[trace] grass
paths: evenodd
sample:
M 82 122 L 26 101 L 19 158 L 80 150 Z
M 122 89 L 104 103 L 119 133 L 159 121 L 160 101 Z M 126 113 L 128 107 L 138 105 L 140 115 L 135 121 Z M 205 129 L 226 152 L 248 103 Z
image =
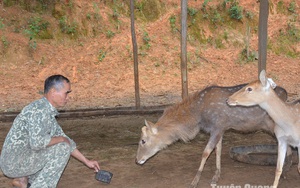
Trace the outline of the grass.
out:
M 0 29 L 4 29 L 5 28 L 5 24 L 3 23 L 3 19 L 0 19 Z
M 77 35 L 77 30 L 78 26 L 77 22 L 73 21 L 75 22 L 69 23 L 68 17 L 64 16 L 60 18 L 59 23 L 60 28 L 62 33 L 63 33 L 73 36 L 71 37 L 76 37 Z
M 2 45 L 3 47 L 1 51 L 2 51 L 3 55 L 6 54 L 6 53 L 8 50 L 10 43 L 7 38 L 6 36 L 2 36 L 1 39 Z
M 54 1 L 43 0 L 33 1 L 35 2 L 29 1 L 24 1 L 26 0 L 21 1 L 15 0 L 3 0 L 3 5 L 6 7 L 14 6 L 17 5 L 23 8 L 23 9 L 31 12 L 42 13 L 46 11 L 51 7 L 54 5 Z
M 300 30 L 299 26 L 296 25 L 297 19 L 293 18 L 291 18 L 290 22 L 287 23 L 286 28 L 280 30 L 277 37 L 274 39 L 269 41 L 268 44 L 268 49 L 273 51 L 275 54 L 280 55 L 284 55 L 291 58 L 296 58 L 300 57 L 300 52 L 296 50 L 296 46 L 299 45 L 300 39 Z M 297 15 L 293 15 L 297 17 L 299 16 Z
M 164 8 L 164 4 L 162 1 L 156 0 L 143 0 L 139 1 L 135 1 L 135 14 L 137 19 L 140 19 L 146 22 L 151 22 L 157 20 L 163 13 L 165 9 Z
M 49 22 L 44 20 L 40 17 L 31 17 L 28 22 L 28 25 L 26 30 L 25 28 L 25 32 L 28 36 L 29 35 L 30 40 L 33 39 L 49 39 L 53 38 L 53 37 L 48 30 L 48 28 L 50 24 Z
M 7 40 L 6 36 L 2 36 L 1 39 L 1 41 L 5 49 L 9 47 L 10 42 Z
M 176 28 L 176 16 L 175 15 L 171 15 L 169 18 L 170 28 L 171 26 L 171 31 L 175 33 L 175 32 L 179 30 Z
M 225 47 L 224 42 L 228 43 L 228 35 L 225 34 L 224 31 L 237 30 L 240 32 L 245 32 L 244 22 L 252 26 L 257 24 L 257 16 L 253 13 L 249 11 L 244 11 L 242 7 L 240 6 L 238 1 L 234 0 L 225 0 L 216 5 L 210 5 L 211 0 L 205 0 L 200 9 L 198 10 L 195 8 L 189 8 L 188 21 L 189 30 L 189 34 L 193 37 L 189 37 L 197 41 L 201 44 L 207 45 L 211 45 L 217 48 L 221 48 Z M 211 31 L 208 33 L 212 33 L 210 36 L 206 35 L 207 27 Z
M 143 39 L 142 37 L 143 41 L 145 47 L 144 48 L 148 50 L 148 48 L 149 50 L 151 46 L 150 42 L 151 40 L 149 36 L 148 32 L 144 31 L 143 35 Z
M 106 53 L 105 49 L 100 49 L 98 52 L 97 59 L 98 57 L 98 62 L 102 62 L 106 56 L 107 51 Z

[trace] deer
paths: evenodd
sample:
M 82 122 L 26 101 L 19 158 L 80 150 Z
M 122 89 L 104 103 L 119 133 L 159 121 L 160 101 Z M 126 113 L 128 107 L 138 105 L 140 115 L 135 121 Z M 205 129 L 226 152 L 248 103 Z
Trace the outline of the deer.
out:
M 298 148 L 298 156 L 300 160 L 300 153 L 299 149 L 300 143 L 300 107 L 299 100 L 297 101 L 288 103 L 280 99 L 274 90 L 274 88 L 276 85 L 272 80 L 266 77 L 266 71 L 262 70 L 259 75 L 259 80 L 254 81 L 250 83 L 232 95 L 228 98 L 227 103 L 231 106 L 259 106 L 268 113 L 275 123 L 274 132 L 278 142 L 278 152 L 276 168 L 275 177 L 273 184 L 273 188 L 278 188 L 279 180 L 281 176 L 287 149 L 289 145 Z M 298 170 L 300 174 L 300 163 L 298 163 Z
M 243 132 L 252 132 L 262 130 L 273 134 L 275 125 L 274 121 L 269 117 L 267 113 L 258 106 L 250 107 L 230 107 L 226 101 L 228 97 L 246 85 L 246 84 L 226 87 L 218 86 L 209 86 L 202 90 L 196 92 L 190 95 L 181 101 L 164 109 L 163 113 L 156 123 L 145 120 L 145 124 L 141 129 L 141 135 L 138 146 L 136 157 L 136 162 L 138 165 L 142 165 L 161 150 L 173 143 L 180 140 L 184 142 L 187 142 L 195 138 L 195 137 L 201 130 L 211 135 L 202 154 L 201 162 L 197 172 L 193 180 L 190 185 L 191 188 L 197 187 L 205 164 L 208 158 L 214 149 L 216 154 L 216 170 L 211 182 L 212 185 L 217 183 L 221 173 L 221 159 L 222 141 L 223 135 L 226 130 L 232 129 Z M 287 98 L 287 93 L 285 89 L 277 86 L 276 92 L 281 99 L 285 101 Z

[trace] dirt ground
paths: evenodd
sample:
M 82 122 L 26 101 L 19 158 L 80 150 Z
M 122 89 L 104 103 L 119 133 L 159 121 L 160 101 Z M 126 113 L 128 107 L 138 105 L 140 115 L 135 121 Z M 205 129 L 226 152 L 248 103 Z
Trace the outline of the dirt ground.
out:
M 150 159 L 142 166 L 135 164 L 135 157 L 140 134 L 140 129 L 143 125 L 144 119 L 155 122 L 161 114 L 154 115 L 136 116 L 123 116 L 101 117 L 67 120 L 59 120 L 60 124 L 67 134 L 77 143 L 79 150 L 83 152 L 88 158 L 98 160 L 103 170 L 107 170 L 113 173 L 113 177 L 110 184 L 106 184 L 96 181 L 94 172 L 86 167 L 75 159 L 71 158 L 59 183 L 58 188 L 85 188 L 98 187 L 131 188 L 159 188 L 172 187 L 181 188 L 188 187 L 195 175 L 200 164 L 200 159 L 209 135 L 200 132 L 195 139 L 188 143 L 176 142 Z M 272 184 L 274 178 L 275 166 L 260 166 L 242 163 L 232 160 L 229 155 L 230 147 L 243 145 L 266 144 L 276 144 L 275 139 L 266 133 L 260 132 L 245 134 L 241 134 L 236 132 L 228 131 L 224 136 L 223 142 L 221 178 L 218 183 L 218 187 L 225 186 L 239 186 L 243 187 L 252 186 L 267 186 Z M 212 153 L 206 164 L 199 183 L 199 188 L 210 188 L 210 182 L 215 170 L 215 153 Z M 280 183 L 280 187 L 288 187 L 295 188 L 300 187 L 299 182 L 300 178 L 297 169 L 297 165 L 293 164 L 291 168 L 287 173 L 286 179 L 281 179 Z M 0 123 L 0 145 L 2 146 L 5 137 L 10 127 L 11 123 Z M 0 188 L 9 188 L 11 180 L 0 174 Z

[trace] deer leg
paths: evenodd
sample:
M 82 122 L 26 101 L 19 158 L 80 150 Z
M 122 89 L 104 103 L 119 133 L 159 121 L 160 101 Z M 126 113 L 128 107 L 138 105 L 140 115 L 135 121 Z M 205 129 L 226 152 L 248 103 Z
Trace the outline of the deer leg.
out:
M 300 174 L 300 149 L 298 145 L 298 171 Z
M 277 138 L 278 140 L 278 152 L 277 165 L 275 175 L 275 179 L 273 184 L 273 188 L 277 188 L 278 184 L 279 184 L 279 180 L 282 173 L 283 164 L 284 164 L 285 157 L 287 150 L 287 145 L 286 141 L 279 138 Z
M 287 173 L 291 167 L 293 162 L 293 158 L 292 156 L 293 152 L 291 147 L 289 147 L 291 146 L 287 147 L 287 151 L 283 167 L 283 169 L 281 177 L 285 179 L 286 179 Z
M 222 136 L 216 146 L 216 169 L 215 174 L 212 179 L 211 184 L 212 185 L 216 184 L 218 181 L 220 177 L 221 171 L 221 157 L 222 145 L 222 141 L 223 137 Z
M 215 135 L 210 137 L 208 144 L 206 146 L 202 155 L 202 159 L 200 165 L 200 166 L 190 186 L 190 188 L 196 188 L 200 179 L 202 171 L 203 171 L 204 167 L 205 164 L 208 158 L 213 150 L 214 149 L 221 138 L 222 137 L 221 134 L 219 135 Z

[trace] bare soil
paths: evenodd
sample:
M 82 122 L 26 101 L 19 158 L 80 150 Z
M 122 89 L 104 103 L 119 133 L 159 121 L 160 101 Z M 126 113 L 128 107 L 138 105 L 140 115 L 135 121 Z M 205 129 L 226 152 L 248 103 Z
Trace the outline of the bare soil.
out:
M 53 39 L 43 40 L 37 40 L 37 46 L 35 50 L 29 47 L 29 37 L 22 32 L 15 32 L 16 28 L 25 30 L 29 19 L 41 16 L 24 10 L 17 6 L 5 7 L 0 2 L 0 17 L 4 25 L 0 32 L 1 39 L 0 48 L 0 112 L 18 111 L 33 100 L 42 97 L 44 79 L 53 74 L 63 74 L 71 80 L 73 91 L 66 109 L 78 109 L 123 106 L 135 106 L 135 92 L 131 36 L 130 29 L 130 18 L 120 15 L 120 24 L 113 38 L 107 38 L 104 32 L 96 36 L 85 36 L 72 41 L 67 37 L 62 39 L 57 37 Z M 142 106 L 156 105 L 174 103 L 181 100 L 180 44 L 180 33 L 172 33 L 169 21 L 170 16 L 180 14 L 180 4 L 169 1 L 165 1 L 166 11 L 156 22 L 143 23 L 137 20 L 135 25 L 139 48 L 144 45 L 142 39 L 145 32 L 149 34 L 151 47 L 147 50 L 139 50 L 139 82 L 141 102 Z M 190 39 L 187 47 L 188 57 L 188 84 L 189 94 L 210 85 L 229 86 L 249 82 L 257 78 L 258 73 L 257 62 L 243 63 L 239 60 L 239 56 L 244 46 L 244 40 L 245 36 L 233 30 L 229 30 L 228 37 L 229 42 L 223 42 L 224 48 L 217 48 L 212 45 L 202 45 Z M 268 76 L 274 79 L 277 84 L 283 86 L 293 98 L 297 98 L 300 93 L 299 75 L 300 58 L 289 58 L 284 55 L 277 55 L 268 49 L 267 60 L 267 70 Z M 268 31 L 270 40 L 276 38 L 280 31 L 285 31 L 291 16 L 280 14 L 275 11 L 277 0 L 273 2 L 268 21 Z M 75 18 L 82 17 L 92 11 L 92 5 L 87 2 L 74 0 L 73 14 L 69 15 Z M 248 0 L 239 2 L 243 8 L 250 11 L 258 18 L 259 4 Z M 101 8 L 100 15 L 104 24 L 111 28 L 110 22 L 107 17 L 113 11 L 100 1 L 99 6 Z M 250 51 L 258 51 L 258 38 L 257 33 L 253 32 L 250 39 Z M 203 3 L 199 1 L 191 1 L 189 5 L 199 9 Z M 53 25 L 56 20 L 47 14 L 42 17 Z M 106 53 L 102 61 L 99 61 L 98 56 L 102 48 Z M 299 45 L 292 46 L 296 52 L 300 52 Z M 211 34 L 207 28 L 205 34 L 208 38 Z M 296 11 L 300 6 L 297 0 Z M 288 6 L 288 0 L 284 4 Z M 243 22 L 245 29 L 247 24 Z M 58 26 L 54 30 L 59 30 Z
M 61 39 L 38 41 L 38 46 L 34 52 L 30 51 L 28 47 L 28 38 L 22 33 L 12 32 L 14 26 L 6 25 L 0 31 L 0 36 L 5 36 L 5 40 L 9 42 L 8 49 L 4 45 L 2 40 L 0 54 L 0 112 L 11 112 L 20 111 L 25 105 L 42 96 L 43 85 L 44 79 L 53 74 L 62 74 L 68 77 L 72 83 L 72 92 L 70 101 L 64 110 L 124 106 L 135 106 L 133 66 L 131 48 L 130 20 L 126 17 L 120 17 L 121 23 L 119 30 L 113 38 L 107 38 L 104 33 L 94 37 L 89 36 L 75 40 Z M 136 165 L 134 160 L 141 129 L 145 118 L 156 122 L 160 114 L 151 116 L 129 116 L 99 117 L 70 120 L 59 120 L 61 125 L 67 134 L 76 141 L 80 150 L 90 158 L 99 160 L 102 169 L 109 170 L 114 174 L 111 184 L 107 185 L 96 181 L 94 173 L 76 160 L 71 159 L 59 183 L 58 188 L 122 187 L 139 188 L 187 187 L 192 180 L 200 164 L 200 158 L 206 144 L 208 136 L 200 133 L 194 140 L 186 144 L 179 142 L 162 151 L 142 166 Z M 180 2 L 166 1 L 167 11 L 157 21 L 146 24 L 136 22 L 137 38 L 141 41 L 145 28 L 151 38 L 151 47 L 145 56 L 139 55 L 139 66 L 141 105 L 145 106 L 175 103 L 181 100 L 180 53 L 180 36 L 170 33 L 169 16 L 180 12 Z M 239 63 L 238 57 L 243 47 L 226 44 L 224 48 L 188 44 L 187 50 L 189 54 L 188 77 L 189 94 L 210 85 L 230 86 L 248 82 L 257 78 L 257 62 L 249 63 Z M 276 143 L 275 139 L 262 132 L 247 134 L 241 134 L 233 132 L 227 132 L 224 139 L 221 177 L 218 186 L 272 185 L 275 172 L 275 166 L 258 166 L 237 162 L 231 159 L 228 154 L 230 147 L 240 145 L 246 145 Z M 291 58 L 268 51 L 267 60 L 267 73 L 279 85 L 285 88 L 289 94 L 289 101 L 300 97 L 300 58 Z M 0 2 L 0 18 L 5 22 L 11 19 L 17 21 L 22 28 L 30 17 L 35 15 L 16 6 L 12 7 L 3 7 Z M 271 10 L 269 17 L 268 31 L 270 39 L 274 38 L 280 29 L 286 29 L 288 17 Z M 204 169 L 200 182 L 199 187 L 208 188 L 215 169 L 215 158 L 214 153 L 209 159 Z M 299 187 L 299 175 L 294 164 L 285 178 L 280 181 L 280 187 Z M 89 2 L 74 0 L 78 16 L 93 8 Z M 259 4 L 249 0 L 245 0 L 240 3 L 246 9 L 258 14 Z M 2 146 L 5 137 L 12 123 L 0 123 L 0 146 Z M 111 14 L 110 9 L 101 2 L 101 15 L 104 21 L 108 24 L 107 14 Z M 10 180 L 0 173 L 0 188 L 10 187 Z M 251 49 L 257 51 L 258 37 L 253 33 L 250 44 Z M 107 50 L 106 56 L 100 63 L 97 57 L 101 48 Z M 244 37 L 236 33 L 230 33 L 230 37 L 242 41 Z M 200 1 L 190 1 L 191 6 L 201 6 Z M 53 19 L 50 15 L 47 19 L 51 22 Z M 299 44 L 294 50 L 300 51 Z M 300 4 L 296 0 L 298 12 Z M 284 1 L 286 5 L 290 1 Z

